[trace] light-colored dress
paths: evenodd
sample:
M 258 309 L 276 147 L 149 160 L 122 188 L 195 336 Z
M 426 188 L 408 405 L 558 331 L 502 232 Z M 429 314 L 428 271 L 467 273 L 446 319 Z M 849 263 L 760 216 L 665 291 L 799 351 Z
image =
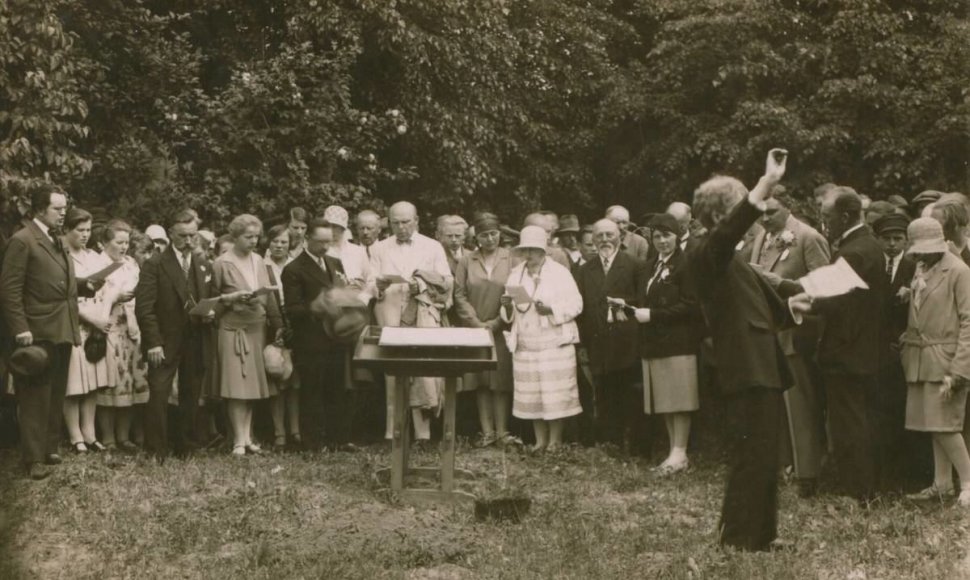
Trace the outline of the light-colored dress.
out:
M 81 396 L 94 393 L 97 389 L 110 386 L 108 371 L 107 356 L 94 364 L 87 360 L 83 346 L 91 333 L 91 327 L 87 324 L 82 323 L 80 327 L 81 344 L 73 346 L 69 365 L 66 392 L 66 396 Z M 73 262 L 77 278 L 84 278 L 100 270 L 110 264 L 110 259 L 92 250 L 85 249 L 78 252 L 71 252 L 70 256 Z M 107 319 L 109 315 L 107 311 L 109 307 L 100 297 L 82 297 L 78 299 L 82 322 L 85 315 Z
M 267 320 L 271 321 L 275 329 L 281 324 L 279 309 L 272 295 L 264 295 L 253 299 L 247 304 L 240 303 L 218 309 L 217 355 L 218 377 L 213 383 L 216 390 L 214 395 L 222 398 L 251 400 L 268 398 L 272 395 L 265 371 L 263 352 L 267 338 Z M 218 257 L 213 264 L 214 281 L 217 294 L 226 294 L 242 290 L 253 291 L 270 285 L 265 262 L 259 255 L 253 253 L 242 259 L 231 251 Z
M 133 298 L 127 302 L 113 304 L 110 313 L 111 328 L 107 335 L 107 353 L 105 358 L 108 366 L 108 378 L 111 388 L 99 390 L 97 402 L 99 406 L 124 408 L 148 402 L 149 394 L 147 375 L 147 363 L 142 356 L 140 346 L 140 332 L 135 315 L 135 302 Z M 139 267 L 133 258 L 125 257 L 123 266 L 107 277 L 105 284 L 98 293 L 99 297 L 106 302 L 112 303 L 119 294 L 126 292 L 133 292 L 137 286 L 139 277 Z
M 954 388 L 949 397 L 943 397 L 941 390 L 945 376 L 970 378 L 970 268 L 958 257 L 948 251 L 938 263 L 924 273 L 919 265 L 912 284 L 907 331 L 901 337 L 901 359 L 908 385 L 906 407 L 905 426 L 908 430 L 932 432 L 961 432 L 964 426 L 968 388 Z
M 465 374 L 463 378 L 463 390 L 475 390 L 481 387 L 486 387 L 490 390 L 507 392 L 512 390 L 512 357 L 502 335 L 503 326 L 500 316 L 500 302 L 512 265 L 512 260 L 509 249 L 497 247 L 491 267 L 487 265 L 480 251 L 469 252 L 459 261 L 455 276 L 454 310 L 463 327 L 481 327 L 486 324 L 491 324 L 496 349 L 497 363 L 496 370 Z
M 513 326 L 505 335 L 509 349 L 512 353 L 514 387 L 512 416 L 523 419 L 540 420 L 557 420 L 582 413 L 579 397 L 577 378 L 577 363 L 575 346 L 579 341 L 578 329 L 574 320 L 582 311 L 583 302 L 575 282 L 568 269 L 547 257 L 536 277 L 529 275 L 523 263 L 512 269 L 506 286 L 522 286 L 535 302 L 541 302 L 552 309 L 552 315 L 539 315 L 533 302 L 526 306 L 513 305 L 511 318 L 502 308 L 502 317 Z

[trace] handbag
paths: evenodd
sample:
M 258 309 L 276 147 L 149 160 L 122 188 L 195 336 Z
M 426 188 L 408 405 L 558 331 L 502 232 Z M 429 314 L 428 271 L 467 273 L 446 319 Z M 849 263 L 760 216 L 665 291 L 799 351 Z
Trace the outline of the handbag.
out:
M 106 357 L 107 347 L 107 335 L 99 330 L 95 329 L 91 329 L 89 335 L 86 339 L 83 346 L 85 357 L 88 362 L 93 364 L 101 361 Z

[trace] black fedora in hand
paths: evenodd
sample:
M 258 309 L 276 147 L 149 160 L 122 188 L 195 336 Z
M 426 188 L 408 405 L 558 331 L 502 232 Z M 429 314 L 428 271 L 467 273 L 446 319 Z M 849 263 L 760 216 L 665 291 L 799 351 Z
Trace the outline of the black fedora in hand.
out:
M 19 347 L 10 355 L 8 363 L 10 368 L 15 374 L 23 376 L 31 377 L 39 375 L 46 371 L 50 363 L 50 355 L 46 347 L 38 344 L 33 344 L 29 346 Z

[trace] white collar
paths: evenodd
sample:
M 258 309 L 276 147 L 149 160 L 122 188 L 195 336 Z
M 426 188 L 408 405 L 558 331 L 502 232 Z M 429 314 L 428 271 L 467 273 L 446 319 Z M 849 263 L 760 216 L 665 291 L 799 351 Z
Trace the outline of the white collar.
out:
M 859 229 L 864 227 L 864 223 L 860 222 L 860 223 L 850 228 L 842 234 L 839 241 L 845 240 L 850 234 Z
M 33 222 L 37 225 L 46 236 L 52 240 L 53 240 L 53 236 L 51 235 L 49 226 L 48 226 L 40 220 L 36 218 L 33 218 Z

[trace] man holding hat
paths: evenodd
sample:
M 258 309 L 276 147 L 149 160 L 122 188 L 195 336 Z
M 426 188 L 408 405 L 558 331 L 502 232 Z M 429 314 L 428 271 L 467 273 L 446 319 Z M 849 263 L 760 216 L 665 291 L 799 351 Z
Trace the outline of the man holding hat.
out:
M 11 238 L 4 253 L 2 273 L 0 277 L 0 305 L 8 330 L 15 338 L 18 349 L 10 358 L 19 408 L 20 431 L 23 460 L 31 479 L 43 479 L 50 474 L 49 466 L 62 463 L 57 451 L 62 427 L 62 410 L 66 386 L 68 368 L 72 346 L 80 344 L 77 285 L 71 259 L 66 254 L 59 236 L 67 211 L 67 195 L 51 184 L 41 183 L 32 187 L 30 193 L 32 220 Z M 33 360 L 37 365 L 16 363 L 22 358 Z M 26 353 L 20 350 L 34 346 Z M 46 353 L 47 365 L 42 364 Z

